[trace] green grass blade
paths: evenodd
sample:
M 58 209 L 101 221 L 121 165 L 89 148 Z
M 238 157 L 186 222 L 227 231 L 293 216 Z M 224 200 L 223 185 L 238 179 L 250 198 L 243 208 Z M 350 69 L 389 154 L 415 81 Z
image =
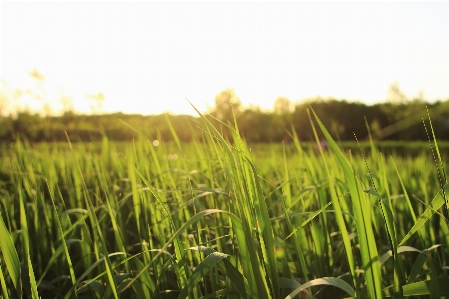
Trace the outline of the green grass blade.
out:
M 72 297 L 72 293 L 76 293 L 78 291 L 77 287 L 83 280 L 85 278 L 97 267 L 103 263 L 104 263 L 105 257 L 103 257 L 93 263 L 90 267 L 86 269 L 82 275 L 80 275 L 75 283 L 67 293 L 65 294 L 64 299 L 67 299 Z M 118 252 L 114 252 L 116 253 L 111 253 L 108 255 L 108 259 L 109 258 L 116 255 L 126 255 L 126 253 Z M 106 274 L 106 271 L 104 271 L 98 275 L 95 279 L 91 280 L 92 281 Z M 122 262 L 126 262 L 132 258 L 129 258 Z
M 303 227 L 311 221 L 325 210 L 328 206 L 332 204 L 332 202 L 330 202 L 325 205 L 319 210 L 315 212 L 311 213 L 311 215 L 298 226 L 284 239 L 284 241 L 291 237 L 294 233 L 295 234 L 297 230 Z
M 426 255 L 424 254 L 419 254 L 414 263 L 410 271 L 409 277 L 407 281 L 407 285 L 408 284 L 414 283 L 420 272 L 422 268 L 426 261 Z
M 391 161 L 395 169 L 397 175 L 403 192 L 406 202 L 408 208 L 410 212 L 410 214 L 414 224 L 417 220 L 416 215 L 413 209 L 412 204 L 403 181 L 400 175 L 394 159 L 391 159 Z M 420 235 L 421 239 L 423 238 Z
M 13 283 L 19 297 L 23 296 L 22 295 L 21 270 L 19 258 L 10 235 L 7 229 L 2 217 L 0 217 L 0 248 L 2 252 L 3 258 L 10 277 Z
M 178 298 L 183 299 L 187 297 L 189 293 L 193 292 L 194 289 L 199 281 L 220 261 L 229 255 L 217 252 L 213 252 L 206 257 L 195 269 L 181 292 Z
M 5 278 L 3 274 L 3 271 L 1 266 L 0 269 L 0 282 L 2 291 L 2 295 L 3 295 L 5 299 L 9 299 L 9 294 L 6 283 Z
M 71 259 L 66 242 L 66 241 L 64 237 L 64 232 L 61 225 L 58 214 L 54 199 L 54 196 L 52 191 L 47 181 L 47 186 L 49 190 L 50 198 L 51 198 L 54 210 L 54 213 L 57 224 L 59 234 L 63 248 L 67 261 L 69 268 L 70 275 L 72 282 L 73 286 L 74 284 L 75 286 L 76 280 L 75 274 Z M 75 292 L 75 296 L 77 297 L 77 295 Z
M 442 194 L 445 200 L 444 203 L 445 206 L 443 215 L 444 215 L 447 219 L 449 210 L 449 200 L 448 195 L 445 191 L 443 186 L 447 183 L 446 175 L 445 172 L 442 159 L 437 141 L 435 134 L 430 116 L 429 110 L 426 107 L 432 134 L 433 139 L 435 148 L 438 157 L 438 161 L 439 162 L 435 161 L 437 168 L 438 177 L 440 184 L 440 185 L 443 190 L 443 194 Z M 445 221 L 449 221 L 448 219 Z M 432 153 L 433 155 L 433 150 Z
M 449 296 L 449 288 L 447 287 L 449 284 L 449 277 L 442 277 L 438 279 L 438 289 L 436 290 L 433 288 L 435 283 L 429 280 L 408 284 L 403 286 L 404 296 L 412 296 L 429 295 L 433 292 L 441 296 Z
M 363 195 L 362 189 L 357 179 L 353 170 L 338 146 L 314 111 L 312 111 L 318 124 L 344 173 L 345 177 L 347 181 L 353 206 L 359 240 L 360 240 L 360 248 L 362 259 L 362 263 L 364 268 L 367 281 L 367 286 L 369 293 L 372 298 L 378 298 L 382 296 L 382 283 L 376 243 L 374 238 L 374 234 L 371 221 L 371 215 L 372 211 L 368 204 L 370 204 Z
M 351 275 L 355 289 L 357 285 L 356 282 L 356 278 L 354 260 L 352 249 L 349 237 L 349 233 L 345 223 L 339 200 L 336 194 L 335 187 L 334 179 L 330 172 L 323 150 L 321 146 L 319 146 L 321 156 L 325 166 L 331 192 L 331 200 L 334 206 L 337 223 L 342 236 L 342 238 Z M 347 162 L 344 158 L 341 152 L 318 118 L 316 114 L 314 114 L 317 121 L 321 129 L 325 135 L 328 142 L 334 153 L 337 153 L 337 158 L 340 164 L 344 169 L 349 185 L 351 192 L 356 192 L 355 182 L 350 180 L 352 177 L 352 173 Z M 319 142 L 318 136 L 311 118 L 310 119 L 313 131 L 315 136 L 316 142 Z
M 279 278 L 281 288 L 297 289 L 297 288 L 301 287 L 301 284 L 295 280 L 282 277 Z M 305 293 L 310 297 L 308 298 L 313 297 L 309 290 L 305 289 L 304 289 L 301 291 Z
M 245 299 L 250 298 L 248 295 L 247 290 L 249 290 L 248 281 L 238 270 L 237 268 L 226 259 L 223 260 L 223 261 L 225 273 L 226 273 L 226 277 L 230 280 L 238 292 L 240 297 L 241 298 Z
M 93 203 L 89 194 L 89 191 L 79 163 L 75 161 L 77 168 L 78 172 L 77 174 L 80 178 L 84 190 L 83 194 L 85 203 L 88 208 L 88 212 L 89 218 L 92 222 L 93 229 L 95 236 L 95 240 L 101 245 L 101 249 L 104 256 L 105 257 L 104 262 L 106 270 L 109 286 L 110 287 L 115 299 L 118 299 L 118 294 L 116 284 L 113 275 L 111 271 L 111 263 L 108 255 L 107 248 L 101 229 L 98 219 L 95 213 L 95 209 Z M 69 139 L 68 135 L 66 134 L 67 139 L 71 150 L 74 156 L 74 152 Z M 71 274 L 73 282 L 74 275 Z M 54 206 L 54 199 L 53 204 Z
M 217 265 L 220 269 L 232 283 L 234 285 L 240 296 L 240 298 L 249 298 L 247 292 L 246 292 L 249 288 L 247 279 L 242 275 L 234 265 L 226 259 L 222 259 Z M 204 253 L 204 254 L 209 255 L 216 252 L 214 249 L 202 246 L 190 247 L 189 250 L 197 250 Z
M 433 250 L 439 247 L 439 245 L 435 245 L 423 251 L 420 251 L 416 249 L 415 251 L 420 253 L 416 259 L 410 271 L 409 277 L 407 281 L 407 285 L 408 284 L 414 283 L 418 276 L 423 266 L 426 262 L 427 258 L 427 255 Z M 409 247 L 407 246 L 402 246 L 405 247 Z
M 133 171 L 133 167 L 134 153 L 131 153 L 131 154 L 128 159 L 128 175 L 131 182 L 133 204 L 134 214 L 135 219 L 137 228 L 137 232 L 141 235 L 141 204 L 139 194 L 137 187 L 137 181 L 135 171 Z
M 174 233 L 176 231 L 176 227 L 174 223 L 173 219 L 166 204 L 165 204 L 163 199 L 156 189 L 150 183 L 138 169 L 133 165 L 135 171 L 140 177 L 151 193 L 156 199 L 163 210 L 165 214 L 169 219 L 171 231 Z M 186 267 L 176 267 L 175 270 L 177 273 L 176 277 L 177 277 L 180 287 L 186 284 L 190 270 Z M 184 256 L 184 249 L 181 242 L 178 238 L 174 238 L 173 241 L 174 242 L 175 254 L 178 261 L 182 260 Z
M 434 198 L 430 204 L 426 209 L 423 214 L 421 214 L 410 230 L 402 240 L 399 244 L 399 246 L 401 246 L 426 223 L 435 212 L 445 204 L 445 199 L 442 192 L 440 190 Z M 449 194 L 449 184 L 444 185 L 444 190 L 445 194 Z
M 152 297 L 151 296 L 156 290 L 156 285 L 155 285 L 151 276 L 148 271 L 143 271 L 140 280 L 144 293 L 146 293 L 148 297 Z M 138 271 L 142 271 L 145 267 L 145 265 L 137 258 L 133 260 L 136 263 Z
M 55 262 L 56 263 L 58 258 L 63 252 L 65 253 L 64 245 L 65 246 L 70 247 L 71 245 L 75 243 L 79 243 L 83 242 L 82 240 L 78 239 L 67 239 L 65 243 L 61 241 L 61 245 L 57 248 L 48 262 L 47 266 L 46 267 L 42 273 L 40 278 L 37 282 L 37 286 L 39 286 L 46 274 L 51 268 L 55 266 Z
M 89 209 L 89 217 L 93 223 L 93 225 L 97 231 L 96 237 L 100 240 L 96 240 L 102 245 L 101 247 L 104 257 L 104 265 L 106 269 L 107 278 L 112 292 L 114 296 L 114 298 L 118 299 L 118 294 L 115 280 L 112 272 L 112 268 L 111 263 L 109 259 L 109 255 L 107 251 L 107 247 L 101 231 L 101 227 L 97 218 L 95 214 L 94 208 L 92 202 L 87 194 L 86 195 L 87 190 L 85 190 L 85 198 L 88 203 Z
M 32 299 L 39 299 L 38 291 L 37 290 L 37 286 L 34 274 L 31 258 L 29 254 L 29 252 L 27 256 L 27 261 L 29 274 L 31 289 L 31 295 Z
M 373 189 L 363 190 L 367 193 L 373 195 L 377 198 L 379 202 L 386 227 L 390 245 L 391 250 L 389 251 L 392 253 L 398 253 L 398 248 L 395 225 L 393 219 L 393 213 L 390 207 L 390 205 L 386 204 L 384 199 Z M 403 275 L 402 277 L 403 269 L 400 256 L 398 259 L 397 254 L 392 254 L 394 261 L 394 293 L 395 298 L 400 298 L 403 296 L 402 293 Z
M 349 296 L 353 297 L 355 296 L 355 292 L 354 290 L 348 283 L 341 279 L 332 277 L 325 277 L 321 278 L 315 279 L 303 284 L 299 287 L 297 288 L 284 299 L 292 299 L 300 292 L 314 286 L 323 285 L 328 285 L 336 287 L 341 289 L 346 292 Z
M 192 105 L 203 120 L 209 132 L 212 132 L 213 136 L 223 144 L 223 153 L 228 164 L 225 168 L 230 169 L 232 181 L 232 188 L 235 193 L 236 201 L 235 209 L 242 220 L 242 228 L 235 231 L 238 242 L 244 274 L 248 280 L 252 297 L 269 298 L 270 291 L 268 284 L 276 285 L 276 278 L 272 274 L 276 269 L 271 266 L 271 262 L 274 255 L 274 247 L 270 248 L 272 244 L 268 235 L 273 233 L 269 229 L 263 230 L 263 238 L 266 240 L 258 239 L 262 243 L 268 241 L 266 247 L 262 244 L 263 265 L 257 253 L 259 252 L 254 243 L 248 241 L 254 239 L 252 228 L 256 222 L 270 221 L 264 211 L 263 203 L 259 206 L 258 201 L 263 201 L 263 194 L 259 193 L 257 185 L 257 179 L 254 179 L 255 171 L 252 172 L 247 166 L 248 161 L 243 154 L 248 152 L 245 149 L 242 141 L 235 130 L 228 125 L 221 123 L 230 130 L 234 137 L 234 141 L 237 143 L 236 148 L 227 143 L 225 139 L 203 114 Z M 239 153 L 236 158 L 233 153 L 236 149 Z M 277 293 L 278 289 L 273 291 Z
M 23 197 L 23 192 L 21 187 L 18 187 L 19 198 L 20 212 L 21 237 L 22 243 L 22 258 L 26 258 L 29 252 L 29 243 L 30 237 L 29 239 L 28 225 L 25 207 L 25 202 L 24 204 L 25 199 Z
M 259 208 L 260 214 L 260 219 L 264 224 L 264 228 L 262 231 L 262 237 L 259 241 L 264 242 L 263 250 L 263 254 L 265 262 L 269 272 L 269 279 L 271 283 L 273 297 L 280 297 L 280 288 L 278 280 L 278 276 L 277 261 L 275 255 L 275 245 L 272 225 L 269 216 L 267 207 L 262 190 L 257 172 L 253 163 L 249 159 L 248 157 L 245 157 L 251 169 L 255 185 L 254 193 L 256 198 L 259 198 L 255 205 Z
M 181 143 L 177 134 L 173 126 L 167 113 L 165 113 L 165 118 L 167 123 L 169 127 L 169 129 L 172 135 L 177 146 L 179 151 L 182 152 L 182 148 Z
M 241 226 L 241 221 L 238 217 L 233 214 L 229 212 L 217 209 L 208 209 L 199 212 L 192 217 L 186 222 L 174 233 L 172 235 L 162 247 L 158 253 L 154 256 L 151 262 L 147 265 L 144 266 L 146 267 L 136 275 L 126 286 L 122 291 L 130 287 L 143 273 L 142 271 L 146 271 L 152 264 L 157 258 L 159 258 L 175 239 L 191 225 L 208 215 L 218 213 L 224 213 L 230 216 L 234 224 L 232 225 Z
M 423 252 L 418 249 L 410 246 L 402 246 L 398 248 L 397 253 L 410 252 L 416 252 L 421 253 Z M 389 258 L 393 256 L 391 250 L 389 250 L 379 258 L 380 264 L 383 265 Z

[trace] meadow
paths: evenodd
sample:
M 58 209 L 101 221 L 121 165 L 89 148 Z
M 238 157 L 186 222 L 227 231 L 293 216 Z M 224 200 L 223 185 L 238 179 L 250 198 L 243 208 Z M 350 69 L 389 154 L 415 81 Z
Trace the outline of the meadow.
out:
M 104 138 L 101 145 L 68 142 L 64 144 L 41 143 L 33 146 L 23 140 L 3 149 L 0 158 L 0 262 L 1 298 L 355 298 L 439 298 L 449 296 L 448 257 L 449 233 L 446 198 L 449 193 L 444 170 L 444 154 L 438 147 L 429 124 L 427 129 L 432 140 L 426 148 L 412 154 L 381 151 L 373 140 L 365 147 L 348 150 L 333 140 L 317 116 L 310 112 L 316 139 L 327 138 L 328 150 L 304 147 L 292 133 L 292 143 L 251 147 L 241 138 L 237 127 L 222 124 L 219 130 L 204 117 L 200 128 L 193 129 L 194 143 L 181 143 L 172 128 L 173 142 L 153 141 L 143 136 L 131 143 L 119 144 Z

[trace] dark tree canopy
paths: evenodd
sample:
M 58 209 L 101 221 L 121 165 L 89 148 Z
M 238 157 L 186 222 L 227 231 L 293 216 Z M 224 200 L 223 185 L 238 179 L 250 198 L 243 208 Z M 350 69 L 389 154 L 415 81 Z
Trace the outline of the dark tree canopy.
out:
M 280 142 L 287 139 L 293 127 L 300 139 L 304 141 L 313 140 L 313 132 L 307 110 L 313 108 L 324 124 L 336 140 L 354 141 L 354 132 L 360 140 L 368 136 L 367 123 L 374 138 L 378 140 L 428 140 L 421 119 L 428 119 L 426 107 L 428 107 L 436 136 L 440 140 L 449 140 L 449 101 L 443 102 L 427 103 L 420 99 L 404 101 L 392 101 L 369 106 L 359 102 L 317 99 L 299 103 L 292 109 L 287 98 L 278 98 L 275 102 L 274 111 L 265 111 L 255 108 L 244 109 L 240 100 L 233 89 L 227 89 L 217 94 L 215 101 L 216 105 L 209 113 L 224 122 L 233 125 L 235 114 L 241 135 L 249 142 Z M 131 140 L 138 138 L 172 140 L 173 138 L 168 121 L 171 123 L 179 139 L 184 142 L 202 138 L 204 131 L 198 128 L 202 126 L 200 119 L 196 117 L 183 115 L 152 115 L 148 116 L 136 115 L 127 115 L 120 113 L 97 115 L 79 115 L 69 111 L 60 116 L 41 116 L 24 112 L 19 113 L 16 117 L 0 117 L 0 142 L 14 141 L 18 138 L 25 138 L 33 142 L 46 141 L 66 141 L 66 131 L 73 141 L 90 141 L 101 140 L 104 135 L 113 140 Z M 217 127 L 224 126 L 218 122 L 212 121 Z
M 229 121 L 232 122 L 234 113 L 237 117 L 241 113 L 242 109 L 242 104 L 240 98 L 235 94 L 235 90 L 231 88 L 227 88 L 219 93 L 215 96 L 215 105 L 213 109 L 211 114 L 220 120 L 226 123 Z

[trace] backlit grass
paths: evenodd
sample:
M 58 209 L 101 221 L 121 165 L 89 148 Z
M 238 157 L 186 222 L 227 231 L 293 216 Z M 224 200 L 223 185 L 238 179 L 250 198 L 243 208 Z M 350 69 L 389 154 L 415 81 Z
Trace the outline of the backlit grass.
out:
M 418 296 L 423 295 L 438 298 L 449 295 L 447 269 L 449 229 L 443 210 L 449 187 L 441 188 L 437 168 L 444 153 L 435 162 L 430 149 L 414 155 L 382 155 L 373 143 L 365 162 L 359 153 L 340 149 L 316 116 L 311 112 L 316 136 L 325 136 L 330 148 L 324 151 L 305 150 L 296 138 L 292 144 L 261 147 L 254 151 L 241 139 L 237 127 L 223 124 L 218 131 L 205 117 L 201 128 L 191 129 L 198 142 L 181 145 L 172 129 L 175 142 L 169 144 L 141 138 L 129 144 L 115 144 L 105 137 L 99 150 L 92 144 L 40 144 L 34 147 L 21 140 L 0 155 L 0 207 L 1 290 L 3 298 L 305 298 L 369 298 Z

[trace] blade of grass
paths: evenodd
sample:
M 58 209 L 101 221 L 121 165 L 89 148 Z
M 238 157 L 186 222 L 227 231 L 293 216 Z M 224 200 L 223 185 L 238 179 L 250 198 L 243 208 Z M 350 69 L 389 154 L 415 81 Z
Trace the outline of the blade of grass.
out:
M 445 202 L 445 198 L 443 195 L 442 190 L 444 190 L 445 194 L 449 194 L 449 184 L 446 184 L 443 189 L 439 191 L 432 201 L 423 213 L 418 218 L 415 222 L 413 226 L 399 244 L 398 246 L 402 246 L 405 242 L 409 240 L 411 236 L 417 232 L 430 218 L 437 210 L 443 206 Z
M 236 160 L 232 151 L 236 149 L 228 144 L 226 140 L 202 113 L 200 112 L 191 104 L 203 120 L 208 129 L 216 139 L 220 141 L 223 145 L 224 154 L 227 159 L 232 175 L 231 177 L 234 183 L 232 186 L 236 194 L 237 203 L 236 208 L 243 222 L 242 230 L 238 230 L 236 234 L 238 241 L 239 249 L 242 256 L 241 260 L 245 275 L 248 279 L 251 290 L 251 296 L 262 298 L 269 298 L 269 291 L 264 269 L 258 257 L 257 250 L 254 243 L 247 240 L 253 240 L 252 227 L 255 223 L 265 219 L 257 219 L 257 212 L 254 203 L 254 197 L 250 196 L 258 192 L 249 186 L 241 183 L 246 182 L 242 176 L 246 174 L 246 177 L 250 177 L 248 169 L 242 169 L 238 166 L 243 164 L 242 155 L 238 155 L 240 164 Z M 221 122 L 223 126 L 230 129 L 236 137 L 237 135 L 230 126 Z M 237 142 L 242 142 L 237 137 Z M 269 221 L 269 217 L 263 216 Z M 273 234 L 270 230 L 267 234 Z M 255 192 L 249 195 L 248 192 Z M 267 271 L 270 272 L 275 270 L 273 269 Z
M 21 271 L 19 258 L 13 242 L 4 222 L 3 223 L 3 218 L 0 214 L 0 247 L 7 270 L 14 286 L 19 297 L 22 297 Z M 3 280 L 2 283 L 3 286 Z
M 151 298 L 154 293 L 156 290 L 156 285 L 155 285 L 151 276 L 148 271 L 144 271 L 142 270 L 146 267 L 145 266 L 140 260 L 136 258 L 134 261 L 136 263 L 138 272 L 139 271 L 143 271 L 141 277 L 140 281 L 142 286 L 143 291 L 146 295 L 146 298 Z
M 123 291 L 130 287 L 143 273 L 145 271 L 151 266 L 153 261 L 160 257 L 162 254 L 177 237 L 185 230 L 191 225 L 208 215 L 218 213 L 223 213 L 228 215 L 232 219 L 233 223 L 237 230 L 242 230 L 242 221 L 235 215 L 229 212 L 221 210 L 215 209 L 208 209 L 200 212 L 196 214 L 185 223 L 174 233 L 172 235 L 162 247 L 158 253 L 154 256 L 152 260 L 149 264 L 145 265 L 145 268 L 136 275 L 122 290 Z
M 0 267 L 0 282 L 2 291 L 2 295 L 3 295 L 5 299 L 9 299 L 9 294 L 6 283 L 5 276 L 4 278 L 2 267 Z
M 78 286 L 83 280 L 85 278 L 91 273 L 92 273 L 94 269 L 104 263 L 105 257 L 101 257 L 101 258 L 94 262 L 90 267 L 85 270 L 83 274 L 79 276 L 75 284 L 73 284 L 70 290 L 65 294 L 64 298 L 66 299 L 71 298 L 72 294 L 72 293 L 76 293 L 80 289 L 85 286 L 82 286 L 81 288 L 77 289 Z M 108 259 L 109 258 L 116 255 L 126 255 L 126 253 L 118 252 L 114 252 L 116 253 L 111 253 L 108 255 Z M 96 276 L 95 278 L 91 279 L 91 281 L 94 281 L 104 275 L 107 274 L 107 271 L 103 271 L 103 272 Z M 122 263 L 126 262 L 135 256 L 132 257 L 124 260 Z
M 92 201 L 90 197 L 88 189 L 79 163 L 76 162 L 78 173 L 81 179 L 82 184 L 84 191 L 83 193 L 84 197 L 85 203 L 88 208 L 89 219 L 91 220 L 94 232 L 96 236 L 95 240 L 101 244 L 101 249 L 105 258 L 104 263 L 106 269 L 108 281 L 112 292 L 115 299 L 118 299 L 117 287 L 115 282 L 114 277 L 111 271 L 111 262 L 110 262 L 105 241 L 103 237 L 100 224 L 95 213 L 95 209 Z M 68 136 L 66 132 L 67 141 L 68 139 L 70 150 L 74 153 Z
M 297 288 L 284 299 L 292 299 L 300 292 L 314 286 L 323 285 L 328 285 L 336 287 L 341 289 L 346 292 L 349 296 L 354 297 L 355 297 L 355 292 L 354 290 L 348 283 L 341 279 L 332 277 L 325 277 L 321 278 L 315 279 L 303 284 L 299 287 Z
M 31 295 L 32 299 L 39 299 L 36 282 L 33 269 L 31 258 L 28 252 L 27 256 L 27 260 L 29 275 L 30 279 L 31 291 Z
M 431 130 L 434 144 L 437 154 L 439 163 L 438 164 L 435 158 L 435 163 L 437 167 L 437 171 L 441 189 L 443 194 L 444 202 L 445 207 L 443 215 L 445 216 L 447 222 L 448 220 L 449 222 L 448 218 L 449 204 L 447 194 L 444 189 L 444 186 L 447 182 L 445 171 L 444 169 L 442 160 L 437 141 L 428 109 L 426 105 L 426 107 L 427 113 Z M 433 155 L 433 151 L 432 149 L 432 153 Z M 426 130 L 427 132 L 427 127 Z
M 332 204 L 332 201 L 328 203 L 319 210 L 315 212 L 311 213 L 311 215 L 305 220 L 301 223 L 301 225 L 296 227 L 284 240 L 284 241 L 291 237 L 298 229 L 303 227 L 311 221 L 317 216 L 323 212 L 328 206 Z
M 447 287 L 449 284 L 449 277 L 442 277 L 438 279 L 438 289 L 434 289 L 433 282 L 429 280 L 408 284 L 403 286 L 404 296 L 412 296 L 429 295 L 433 293 L 439 296 L 449 296 L 449 288 Z
M 325 166 L 328 179 L 331 198 L 334 207 L 337 223 L 342 236 L 343 244 L 345 249 L 347 261 L 348 262 L 352 280 L 355 288 L 357 287 L 355 270 L 354 259 L 350 242 L 348 230 L 345 223 L 339 200 L 336 193 L 335 185 L 333 177 L 330 172 L 323 150 L 321 146 L 319 146 L 320 154 L 323 160 Z M 352 173 L 349 168 L 349 166 L 335 143 L 327 132 L 325 128 L 321 123 L 316 114 L 312 110 L 319 125 L 326 137 L 330 146 L 336 155 L 340 165 L 345 166 L 345 175 L 349 175 L 351 177 Z M 316 142 L 320 142 L 315 128 L 309 113 L 309 117 L 316 141 Z M 355 190 L 354 181 L 350 181 L 347 177 L 352 192 L 356 191 Z
M 217 265 L 220 269 L 233 284 L 236 288 L 241 298 L 248 298 L 247 290 L 249 289 L 248 282 L 246 278 L 240 273 L 234 265 L 226 259 L 222 259 Z M 209 255 L 216 252 L 214 249 L 203 246 L 190 247 L 189 250 L 197 250 L 204 253 L 204 254 Z
M 56 249 L 54 253 L 51 257 L 46 267 L 42 273 L 40 278 L 37 282 L 37 286 L 39 286 L 43 280 L 46 274 L 55 264 L 58 258 L 64 251 L 65 254 L 64 246 L 70 247 L 71 245 L 75 243 L 79 243 L 83 242 L 82 240 L 78 239 L 67 239 L 65 243 L 61 241 L 61 245 Z
M 353 170 L 341 151 L 316 114 L 312 109 L 315 118 L 329 145 L 337 159 L 340 166 L 341 166 L 348 184 L 352 201 L 360 245 L 360 249 L 362 258 L 362 262 L 367 282 L 367 287 L 371 298 L 378 298 L 382 296 L 382 283 L 377 248 L 372 227 L 371 218 L 371 213 L 372 211 L 367 202 L 364 198 L 361 186 L 358 182 Z M 337 209 L 335 203 L 333 208 Z M 346 255 L 351 255 L 348 251 Z
M 179 299 L 183 299 L 187 297 L 189 293 L 193 292 L 193 291 L 197 284 L 217 263 L 229 255 L 217 252 L 213 252 L 206 257 L 195 269 L 182 290 L 178 298 Z
M 371 189 L 367 190 L 363 190 L 367 193 L 373 195 L 378 199 L 381 209 L 383 217 L 386 227 L 390 245 L 390 252 L 392 253 L 394 265 L 394 298 L 402 298 L 402 285 L 404 284 L 403 280 L 403 272 L 404 274 L 403 266 L 401 262 L 401 257 L 397 258 L 398 246 L 395 225 L 393 219 L 393 213 L 389 205 L 385 203 L 385 200 L 378 194 L 376 190 Z
M 73 285 L 75 285 L 76 281 L 75 273 L 74 270 L 70 255 L 68 249 L 65 238 L 64 237 L 64 232 L 61 225 L 55 203 L 54 196 L 52 190 L 47 181 L 47 185 L 52 202 L 54 210 L 54 216 L 56 220 L 59 234 L 61 241 L 61 246 L 63 246 L 63 248 L 67 261 L 69 268 L 70 277 Z M 75 297 L 77 297 L 77 295 L 75 292 Z

